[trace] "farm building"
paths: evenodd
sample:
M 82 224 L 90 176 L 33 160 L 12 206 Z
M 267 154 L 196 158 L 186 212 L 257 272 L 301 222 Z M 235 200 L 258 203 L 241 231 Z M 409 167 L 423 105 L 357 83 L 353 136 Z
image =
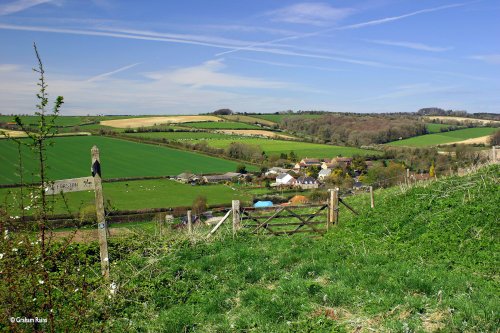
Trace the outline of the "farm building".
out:
M 315 178 L 311 177 L 299 177 L 296 182 L 296 186 L 297 186 L 303 189 L 311 189 L 318 188 L 319 185 L 317 180 Z
M 328 161 L 323 159 L 308 158 L 304 158 L 299 162 L 295 164 L 294 169 L 298 170 L 299 169 L 306 168 L 312 166 L 321 166 L 322 162 Z
M 335 164 L 334 164 L 329 161 L 327 162 L 323 162 L 321 165 L 321 169 L 331 169 L 335 168 Z
M 318 180 L 324 181 L 325 178 L 329 176 L 332 172 L 332 170 L 330 169 L 323 169 L 319 171 L 318 176 Z
M 350 166 L 352 162 L 353 159 L 349 157 L 336 157 L 331 160 L 331 163 L 336 167 L 340 167 L 344 169 Z
M 265 174 L 265 176 L 269 177 L 274 176 L 276 176 L 282 173 L 286 173 L 291 170 L 289 169 L 288 169 L 277 167 L 271 167 Z
M 234 178 L 238 178 L 242 175 L 239 173 L 232 172 L 228 172 L 224 174 L 212 175 L 203 176 L 202 179 L 203 182 L 208 183 L 231 182 Z
M 195 181 L 198 181 L 199 179 L 200 178 L 195 175 L 190 173 L 185 172 L 176 176 L 174 179 L 182 183 L 187 183 Z
M 281 173 L 283 174 L 279 174 L 276 179 L 276 183 L 275 183 L 277 186 L 282 185 L 293 185 L 296 183 L 296 179 L 292 176 L 286 173 Z

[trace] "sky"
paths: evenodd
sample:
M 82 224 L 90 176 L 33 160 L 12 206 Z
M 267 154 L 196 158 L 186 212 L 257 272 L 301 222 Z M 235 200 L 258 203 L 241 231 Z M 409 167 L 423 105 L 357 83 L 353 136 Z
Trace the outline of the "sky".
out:
M 30 114 L 35 110 L 38 75 L 32 70 L 37 64 L 33 46 L 36 42 L 45 68 L 51 100 L 61 94 L 66 99 L 61 115 L 130 114 L 194 114 L 229 108 L 236 112 L 274 112 L 288 110 L 322 110 L 340 112 L 413 112 L 426 106 L 473 112 L 500 113 L 500 0 L 451 1 L 443 0 L 343 0 L 312 2 L 281 0 L 230 1 L 226 0 L 143 1 L 121 0 L 0 0 L 0 114 Z

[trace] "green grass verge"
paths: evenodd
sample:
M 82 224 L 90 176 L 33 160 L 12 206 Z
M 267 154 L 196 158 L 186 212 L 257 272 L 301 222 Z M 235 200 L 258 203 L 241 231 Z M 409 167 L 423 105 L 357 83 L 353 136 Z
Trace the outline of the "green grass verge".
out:
M 190 171 L 196 173 L 210 173 L 234 171 L 239 163 L 222 159 L 185 151 L 105 137 L 92 136 L 90 137 L 67 137 L 53 139 L 54 145 L 47 148 L 48 177 L 53 180 L 89 176 L 90 172 L 90 150 L 93 145 L 97 145 L 100 149 L 103 177 L 107 178 L 175 175 L 185 171 Z M 9 140 L 0 140 L 0 184 L 20 183 L 18 166 L 19 160 L 17 144 Z M 29 183 L 38 179 L 35 173 L 37 169 L 37 160 L 29 150 L 23 146 L 24 183 Z M 248 166 L 253 171 L 255 167 Z
M 496 128 L 486 127 L 479 127 L 477 128 L 470 128 L 447 132 L 442 133 L 430 134 L 424 135 L 402 140 L 391 142 L 387 145 L 398 146 L 423 147 L 456 142 L 468 139 L 484 136 L 490 135 L 496 131 Z

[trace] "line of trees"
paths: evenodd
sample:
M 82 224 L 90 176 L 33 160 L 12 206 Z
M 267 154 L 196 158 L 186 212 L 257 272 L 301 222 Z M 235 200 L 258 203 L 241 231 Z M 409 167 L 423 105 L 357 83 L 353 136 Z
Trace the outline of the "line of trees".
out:
M 320 142 L 353 146 L 358 146 L 374 144 L 381 144 L 400 139 L 426 134 L 427 130 L 424 124 L 413 117 L 394 116 L 392 117 L 371 115 L 366 116 L 328 114 L 318 118 L 285 117 L 282 121 L 280 125 L 284 129 L 293 133 L 300 133 L 317 138 Z

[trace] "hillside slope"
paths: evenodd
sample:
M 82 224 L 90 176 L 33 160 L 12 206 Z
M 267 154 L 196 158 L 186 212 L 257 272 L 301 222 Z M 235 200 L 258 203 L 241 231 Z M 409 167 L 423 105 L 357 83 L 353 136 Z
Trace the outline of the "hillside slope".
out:
M 366 196 L 353 197 L 348 200 L 361 214 L 355 217 L 342 208 L 340 212 L 340 225 L 336 226 L 324 237 L 310 236 L 271 237 L 240 234 L 236 239 L 222 235 L 210 242 L 182 242 L 162 258 L 146 254 L 153 252 L 138 246 L 137 253 L 122 259 L 127 262 L 121 270 L 123 282 L 114 309 L 117 318 L 127 318 L 132 321 L 116 319 L 111 327 L 117 331 L 214 332 L 218 331 L 267 332 L 459 332 L 499 331 L 499 290 L 498 286 L 500 193 L 498 184 L 499 166 L 492 166 L 465 177 L 451 177 L 405 191 L 398 188 L 376 191 L 376 209 L 371 210 Z M 133 263 L 142 274 L 132 274 L 128 263 Z M 112 258 L 124 256 L 115 249 Z

